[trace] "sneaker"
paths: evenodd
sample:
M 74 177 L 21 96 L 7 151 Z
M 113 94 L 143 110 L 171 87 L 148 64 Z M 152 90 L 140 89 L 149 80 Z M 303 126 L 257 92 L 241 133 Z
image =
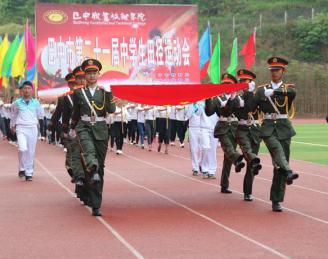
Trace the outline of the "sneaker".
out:
M 216 179 L 216 176 L 213 174 L 208 174 L 208 179 Z
M 180 143 L 180 148 L 185 148 L 183 147 L 185 146 L 183 142 L 181 145 Z
M 19 171 L 18 175 L 20 179 L 21 178 L 25 177 L 25 171 Z
M 144 149 L 145 147 L 143 143 L 141 146 L 141 149 Z
M 206 172 L 202 172 L 202 177 L 203 179 L 207 179 L 208 177 L 208 173 Z
M 64 148 L 63 151 L 65 153 L 67 153 L 67 148 Z
M 32 176 L 25 176 L 26 181 L 32 181 Z

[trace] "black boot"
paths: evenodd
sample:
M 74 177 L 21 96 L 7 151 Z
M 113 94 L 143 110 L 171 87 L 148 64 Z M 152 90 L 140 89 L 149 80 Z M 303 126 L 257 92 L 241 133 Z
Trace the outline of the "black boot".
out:
M 275 212 L 282 212 L 283 211 L 281 206 L 279 202 L 272 202 L 272 210 Z
M 287 174 L 287 185 L 290 185 L 294 182 L 292 181 L 299 178 L 299 175 L 295 173 L 291 172 L 293 171 L 288 171 Z
M 235 163 L 235 172 L 238 173 L 242 170 L 241 169 L 245 167 L 245 163 L 241 160 L 243 160 L 243 156 L 241 155 L 237 160 Z
M 92 208 L 92 215 L 95 216 L 102 216 L 101 210 L 98 208 Z
M 227 188 L 225 188 L 221 187 L 221 193 L 229 194 L 233 192 Z
M 250 163 L 251 167 L 252 172 L 253 170 L 253 174 L 254 176 L 258 175 L 259 171 L 262 169 L 262 165 L 260 164 L 260 160 L 259 158 L 255 158 L 253 159 L 252 159 Z

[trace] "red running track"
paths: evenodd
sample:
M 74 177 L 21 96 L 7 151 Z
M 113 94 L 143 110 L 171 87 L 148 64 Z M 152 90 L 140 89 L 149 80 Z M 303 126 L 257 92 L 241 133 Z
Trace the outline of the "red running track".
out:
M 231 184 L 232 194 L 220 194 L 219 189 L 220 167 L 217 180 L 204 180 L 199 176 L 191 176 L 191 163 L 188 149 L 170 148 L 170 154 L 151 152 L 133 146 L 125 145 L 123 157 L 109 152 L 106 164 L 106 169 L 102 218 L 90 217 L 90 211 L 75 198 L 73 192 L 74 187 L 70 182 L 64 167 L 64 154 L 59 148 L 43 143 L 38 143 L 34 182 L 25 182 L 17 178 L 17 149 L 2 141 L 0 145 L 0 193 L 3 202 L 0 211 L 0 258 L 178 258 L 290 258 L 327 258 L 328 246 L 328 167 L 302 161 L 291 161 L 293 168 L 300 172 L 300 179 L 287 189 L 283 213 L 272 213 L 269 199 L 272 171 L 270 159 L 267 155 L 261 156 L 264 166 L 260 174 L 255 178 L 253 195 L 257 198 L 252 202 L 244 202 L 242 191 L 243 174 L 231 173 Z M 219 148 L 217 164 L 222 165 L 222 153 Z

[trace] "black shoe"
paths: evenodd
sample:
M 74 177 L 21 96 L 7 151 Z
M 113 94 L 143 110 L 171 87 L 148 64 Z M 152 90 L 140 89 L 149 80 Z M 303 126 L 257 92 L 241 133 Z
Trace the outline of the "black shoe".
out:
M 282 212 L 283 211 L 281 206 L 279 202 L 272 202 L 272 210 L 275 212 Z
M 262 169 L 262 165 L 260 163 L 260 159 L 258 158 L 253 158 L 255 159 L 251 160 L 250 165 L 251 163 L 251 170 L 253 171 L 253 175 L 255 176 L 258 175 L 259 171 Z
M 101 182 L 101 179 L 99 174 L 97 173 L 93 173 L 91 177 L 91 179 L 90 179 L 92 184 L 96 183 Z
M 19 171 L 18 175 L 20 179 L 21 178 L 25 177 L 25 171 Z
M 193 176 L 197 176 L 199 172 L 195 170 L 193 170 L 192 173 Z
M 291 171 L 290 170 L 287 174 L 287 185 L 290 185 L 294 182 L 292 181 L 299 178 L 299 175 L 295 173 L 294 173 Z
M 96 208 L 92 208 L 92 215 L 95 216 L 102 216 L 102 214 L 100 210 L 101 209 Z
M 235 163 L 235 172 L 238 173 L 242 170 L 241 169 L 245 167 L 245 163 L 241 160 L 243 160 L 243 156 L 240 156 Z
M 221 188 L 221 193 L 229 194 L 233 192 L 227 188 Z
M 253 201 L 253 199 L 252 195 L 244 195 L 244 200 L 247 201 Z
M 26 181 L 32 181 L 32 176 L 25 176 Z
M 82 178 L 78 178 L 76 181 L 76 185 L 82 187 L 80 186 L 84 186 L 84 182 Z

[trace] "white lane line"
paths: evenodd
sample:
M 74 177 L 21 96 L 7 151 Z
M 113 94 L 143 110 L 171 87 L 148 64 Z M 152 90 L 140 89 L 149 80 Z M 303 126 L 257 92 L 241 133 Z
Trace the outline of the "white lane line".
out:
M 218 226 L 231 233 L 260 247 L 268 251 L 269 252 L 273 253 L 273 254 L 282 258 L 291 258 L 281 253 L 273 248 L 268 246 L 249 237 L 223 224 L 218 221 L 199 212 L 179 202 L 153 190 L 142 185 L 136 183 L 127 178 L 124 177 L 110 170 L 105 169 L 105 171 L 112 175 L 137 187 L 153 194 L 154 195 L 166 200 L 178 206 L 183 208 L 188 211 Z
M 314 146 L 323 147 L 328 147 L 328 145 L 322 144 L 318 144 L 305 142 L 297 141 L 291 141 L 292 143 L 306 145 Z
M 113 236 L 121 242 L 136 258 L 140 259 L 144 259 L 144 257 L 127 241 L 116 231 L 114 227 L 113 227 L 101 217 L 95 217 L 107 230 L 113 234 Z M 75 197 L 74 193 L 68 188 L 54 175 L 36 158 L 35 159 L 35 160 L 42 169 L 61 187 L 74 197 Z M 91 214 L 91 209 L 85 206 L 85 207 Z
M 186 178 L 190 180 L 209 185 L 217 188 L 220 186 L 199 180 L 196 178 L 192 176 L 188 176 L 167 168 L 151 163 L 147 161 L 136 158 L 129 155 L 124 154 L 124 156 L 137 161 L 162 170 L 170 173 L 176 175 Z M 291 208 L 283 207 L 286 211 L 289 211 L 307 218 L 324 224 L 328 225 L 328 221 L 309 215 Z M 271 205 L 271 202 L 269 202 L 260 198 L 253 196 L 255 199 L 265 203 Z M 241 192 L 231 189 L 234 193 L 237 193 L 243 196 L 244 194 Z
M 328 192 L 326 192 L 314 189 L 307 187 L 305 187 L 300 185 L 294 184 L 289 187 L 297 188 L 310 191 L 321 194 L 326 195 L 328 195 Z M 271 179 L 267 179 L 259 176 L 256 176 L 256 179 L 258 179 L 269 182 L 273 182 L 272 181 Z M 171 156 L 179 158 L 186 160 L 190 160 L 190 161 L 192 160 L 181 156 L 175 155 L 171 155 L 170 153 Z M 245 173 L 241 173 L 237 175 L 245 175 Z M 218 168 L 222 168 L 222 166 L 218 165 Z M 260 163 L 265 166 L 267 165 L 262 163 Z M 268 166 L 266 167 L 271 167 L 272 169 L 272 166 Z

